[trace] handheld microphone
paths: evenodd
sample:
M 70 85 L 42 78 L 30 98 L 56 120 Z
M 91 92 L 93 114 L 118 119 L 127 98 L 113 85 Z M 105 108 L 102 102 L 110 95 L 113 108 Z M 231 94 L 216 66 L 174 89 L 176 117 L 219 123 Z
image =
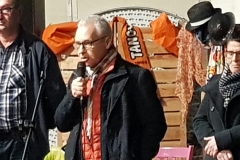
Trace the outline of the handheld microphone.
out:
M 80 77 L 85 78 L 86 66 L 84 62 L 78 62 L 77 67 L 77 76 Z
M 78 62 L 77 66 L 77 70 L 76 73 L 77 71 L 77 76 L 80 77 L 85 78 L 86 66 L 84 62 Z M 80 104 L 83 108 L 84 102 L 84 96 L 81 96 L 80 99 Z

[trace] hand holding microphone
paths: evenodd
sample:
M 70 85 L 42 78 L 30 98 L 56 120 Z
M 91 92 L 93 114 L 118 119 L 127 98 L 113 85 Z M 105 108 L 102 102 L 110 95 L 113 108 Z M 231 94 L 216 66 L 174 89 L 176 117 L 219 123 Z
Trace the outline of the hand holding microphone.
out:
M 74 72 L 77 76 L 77 78 L 72 81 L 71 88 L 72 93 L 73 97 L 78 98 L 82 101 L 84 96 L 86 96 L 86 82 L 84 78 L 85 78 L 86 67 L 84 62 L 79 62 L 77 66 L 77 68 L 76 72 Z

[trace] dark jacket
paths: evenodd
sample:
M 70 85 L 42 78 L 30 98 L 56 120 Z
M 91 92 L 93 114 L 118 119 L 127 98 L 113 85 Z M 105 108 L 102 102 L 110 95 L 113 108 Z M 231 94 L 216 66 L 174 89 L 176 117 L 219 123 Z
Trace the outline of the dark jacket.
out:
M 231 150 L 232 154 L 233 154 L 234 160 L 240 160 L 240 90 L 236 93 L 234 95 L 231 99 L 227 108 L 225 109 L 223 105 L 224 100 L 219 90 L 219 80 L 222 75 L 216 75 L 211 79 L 207 85 L 202 88 L 205 93 L 204 99 L 203 99 L 199 109 L 194 119 L 193 124 L 194 131 L 197 138 L 202 147 L 204 147 L 204 142 L 203 138 L 210 136 L 215 136 L 216 141 L 219 151 L 224 150 Z M 207 155 L 205 159 L 214 159 L 208 156 Z
M 30 141 L 29 148 L 29 153 L 30 155 L 29 160 L 42 160 L 49 150 L 48 129 L 51 129 L 55 127 L 54 118 L 54 114 L 57 107 L 59 103 L 63 98 L 66 92 L 66 87 L 63 81 L 56 57 L 50 49 L 43 43 L 41 39 L 27 32 L 21 27 L 20 31 L 20 35 L 22 42 L 20 48 L 24 56 L 25 74 L 26 78 L 27 104 L 27 115 L 26 119 L 31 120 L 40 84 L 40 76 L 41 72 L 43 73 L 44 85 L 42 97 L 40 97 L 40 101 L 35 120 L 36 125 L 36 129 L 34 129 L 32 137 Z
M 102 87 L 101 96 L 101 152 L 102 160 L 151 160 L 157 153 L 159 149 L 159 143 L 165 135 L 166 129 L 166 124 L 162 106 L 156 92 L 156 83 L 150 71 L 139 67 L 125 61 L 119 56 L 118 56 L 113 70 L 107 75 Z M 68 160 L 78 160 L 83 159 L 81 155 L 81 146 L 79 142 L 81 125 L 81 107 L 79 103 L 79 100 L 71 96 L 70 89 L 57 109 L 55 116 L 56 123 L 59 130 L 64 132 L 71 131 L 66 148 L 65 157 Z M 70 81 L 75 78 L 73 75 L 70 80 Z

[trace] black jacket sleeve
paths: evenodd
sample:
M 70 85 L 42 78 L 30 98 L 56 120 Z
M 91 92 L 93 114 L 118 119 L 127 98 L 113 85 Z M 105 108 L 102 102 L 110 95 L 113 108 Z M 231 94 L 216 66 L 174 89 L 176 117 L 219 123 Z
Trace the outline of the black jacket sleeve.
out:
M 43 79 L 44 84 L 43 97 L 43 104 L 45 115 L 47 119 L 47 123 L 48 129 L 52 129 L 56 127 L 54 120 L 54 116 L 56 109 L 66 93 L 66 86 L 63 80 L 58 63 L 57 59 L 53 52 L 46 46 L 43 45 L 43 42 L 40 41 L 36 43 L 36 52 L 42 52 L 44 56 L 44 71 L 45 71 L 43 75 L 44 81 Z
M 141 151 L 140 150 L 141 155 L 141 159 L 145 160 L 154 158 L 158 151 L 160 142 L 163 138 L 165 134 L 167 127 L 162 105 L 161 104 L 160 100 L 157 95 L 157 88 L 156 83 L 153 77 L 153 76 L 149 70 L 141 70 L 138 77 L 138 87 L 136 88 L 136 92 L 137 96 L 133 96 L 136 98 L 134 102 L 136 103 L 137 111 L 142 128 L 141 127 L 142 132 L 140 141 L 141 143 L 141 147 L 140 145 Z
M 201 145 L 203 147 L 205 146 L 203 138 L 205 137 L 212 136 L 213 136 L 215 132 L 214 131 L 212 127 L 208 121 L 208 112 L 210 105 L 209 107 L 209 102 L 208 95 L 205 95 L 203 99 L 201 104 L 200 105 L 199 109 L 195 117 L 194 116 L 193 125 L 194 132 L 198 140 L 198 141 Z
M 82 110 L 80 104 L 80 99 L 78 98 L 73 97 L 71 92 L 70 87 L 72 80 L 75 77 L 72 75 L 69 81 L 68 86 L 69 86 L 66 94 L 63 99 L 60 103 L 55 113 L 55 122 L 59 131 L 64 132 L 66 132 L 71 131 L 74 126 L 81 122 L 82 118 Z

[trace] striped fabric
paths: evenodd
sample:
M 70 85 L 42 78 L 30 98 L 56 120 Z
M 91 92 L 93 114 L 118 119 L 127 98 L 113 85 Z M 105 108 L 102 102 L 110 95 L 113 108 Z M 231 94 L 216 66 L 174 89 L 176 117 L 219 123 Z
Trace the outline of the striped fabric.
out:
M 90 70 L 90 68 L 88 67 L 86 68 L 87 74 L 88 77 L 92 80 L 91 85 L 90 93 L 88 97 L 87 112 L 87 136 L 90 140 L 91 139 L 91 135 L 92 121 L 92 90 L 94 89 L 96 82 L 98 79 L 98 77 L 105 73 L 105 71 L 111 62 L 114 60 L 118 53 L 117 52 L 115 48 L 114 48 L 109 51 L 109 52 L 95 68 Z
M 222 75 L 219 81 L 219 88 L 220 92 L 222 95 L 224 99 L 224 105 L 225 109 L 227 107 L 229 102 L 231 98 L 240 88 L 240 73 L 234 74 L 232 74 L 229 68 L 229 66 L 230 65 L 226 64 L 223 71 Z

